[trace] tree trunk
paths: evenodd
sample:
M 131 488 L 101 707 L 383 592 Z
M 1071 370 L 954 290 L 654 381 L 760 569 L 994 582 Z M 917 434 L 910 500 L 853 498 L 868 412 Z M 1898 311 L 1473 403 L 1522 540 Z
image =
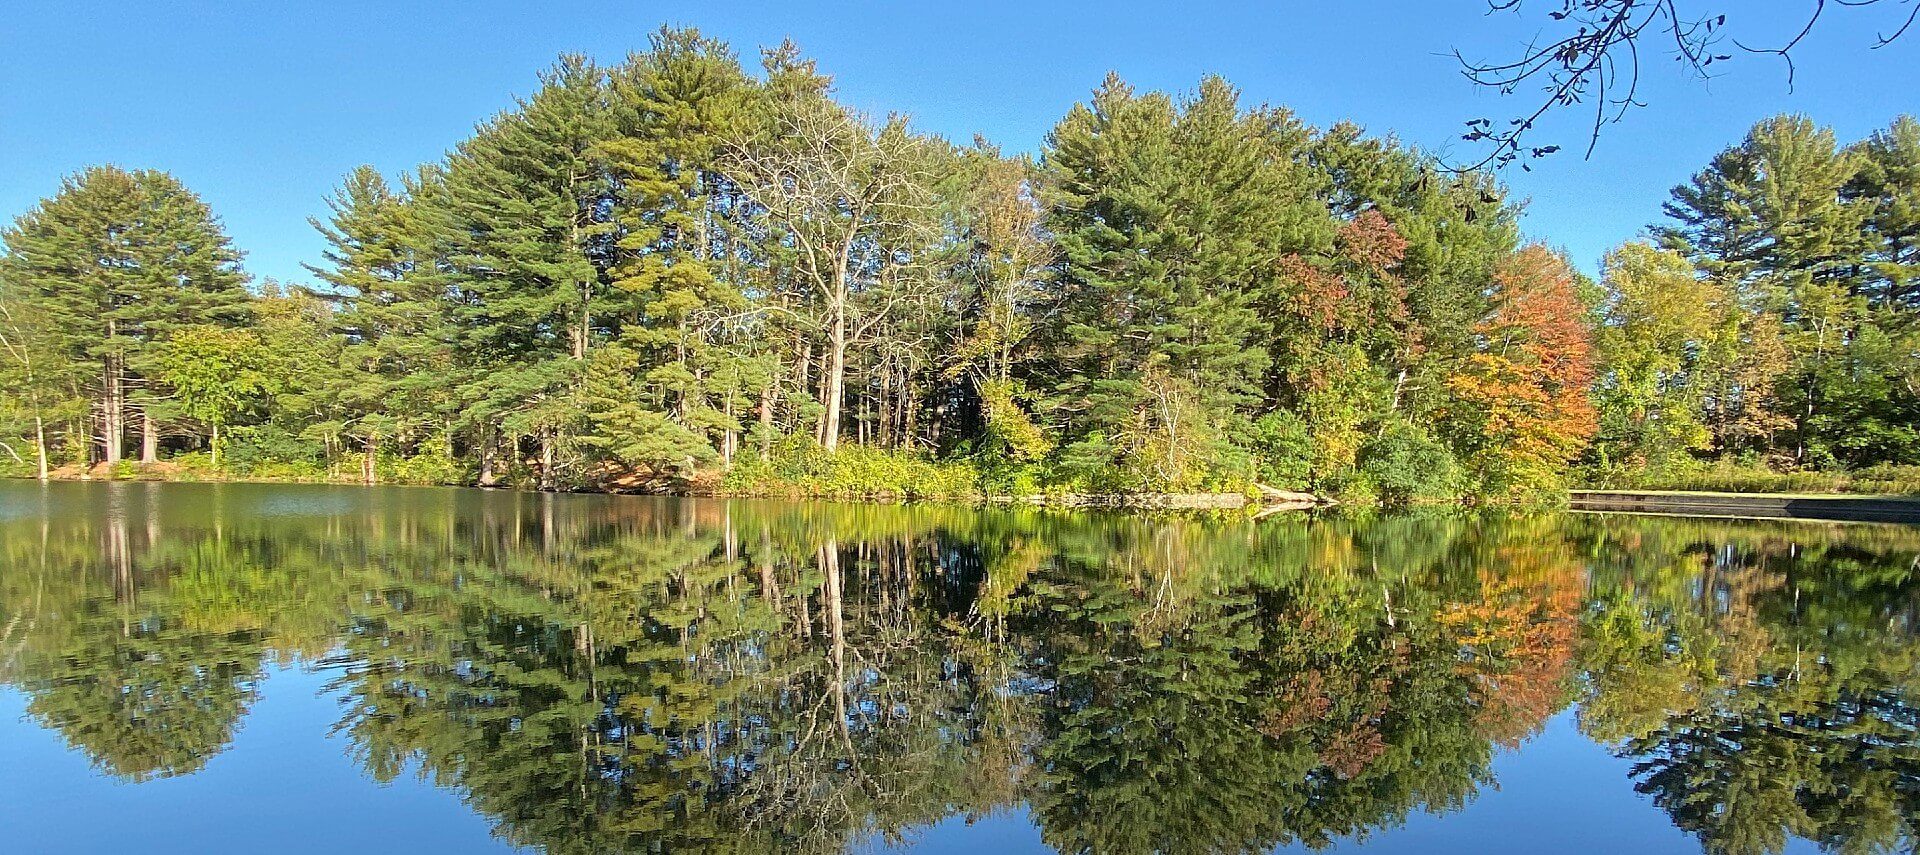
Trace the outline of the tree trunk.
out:
M 579 325 L 572 335 L 572 357 L 576 360 L 583 360 L 586 354 L 591 326 L 590 302 L 591 296 L 590 283 L 582 282 L 580 287 L 582 301 L 580 309 Z
M 103 398 L 100 430 L 103 447 L 103 461 L 110 465 L 119 463 L 123 456 L 124 428 L 121 396 L 123 392 L 118 360 L 112 355 L 105 358 L 103 378 Z
M 157 424 L 151 415 L 149 407 L 144 404 L 141 408 L 142 430 L 141 463 L 146 464 L 153 464 L 159 462 L 157 457 L 159 437 Z
M 378 439 L 376 434 L 369 434 L 366 438 L 361 468 L 363 481 L 366 485 L 372 485 L 376 483 L 376 470 Z
M 760 448 L 760 460 L 765 461 L 770 460 L 770 453 L 773 429 L 773 398 L 777 384 L 770 380 L 761 395 L 759 405 L 759 422 L 761 427 Z
M 490 426 L 483 430 L 480 445 L 480 466 L 477 482 L 478 486 L 485 487 L 497 486 L 498 482 L 497 463 L 498 443 L 496 435 Z
M 38 480 L 44 483 L 49 480 L 49 465 L 44 422 L 41 416 L 36 414 L 34 419 L 35 425 L 35 440 L 37 460 L 37 472 Z
M 549 432 L 542 431 L 539 440 L 540 444 L 541 462 L 538 486 L 541 491 L 552 491 L 555 482 L 553 478 L 553 470 L 555 451 L 553 440 Z
M 210 446 L 212 466 L 217 470 L 220 465 L 220 460 L 222 439 L 221 426 L 219 420 L 214 420 L 211 425 L 211 433 Z
M 823 381 L 826 411 L 822 430 L 821 445 L 830 452 L 837 448 L 841 423 L 846 361 L 847 327 L 844 305 L 835 309 L 829 328 L 829 348 L 827 369 Z

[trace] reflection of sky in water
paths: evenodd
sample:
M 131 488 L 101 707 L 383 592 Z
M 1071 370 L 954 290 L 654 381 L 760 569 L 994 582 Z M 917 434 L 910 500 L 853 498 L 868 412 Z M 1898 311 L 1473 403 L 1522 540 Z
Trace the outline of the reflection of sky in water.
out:
M 0 852 L 504 852 L 503 815 L 574 809 L 570 790 L 520 785 L 576 763 L 583 734 L 652 746 L 611 764 L 587 803 L 639 809 L 639 822 L 678 826 L 634 791 L 679 786 L 626 772 L 700 757 L 659 747 L 782 727 L 813 733 L 837 672 L 862 759 L 913 817 L 898 837 L 852 832 L 855 852 L 1043 852 L 1084 804 L 1178 823 L 1217 796 L 1237 822 L 1292 815 L 1297 767 L 1322 777 L 1358 756 L 1358 783 L 1432 781 L 1460 770 L 1460 735 L 1471 732 L 1482 759 L 1502 727 L 1469 708 L 1533 710 L 1517 747 L 1493 749 L 1490 777 L 1463 806 L 1336 838 L 1329 851 L 1374 853 L 1599 851 L 1696 853 L 1702 842 L 1635 786 L 1637 762 L 1582 733 L 1576 692 L 1529 706 L 1527 687 L 1613 685 L 1587 711 L 1620 722 L 1677 708 L 1745 709 L 1705 691 L 1675 707 L 1633 702 L 1661 671 L 1634 666 L 1646 649 L 1706 652 L 1710 669 L 1811 643 L 1859 660 L 1911 663 L 1913 529 L 1547 517 L 1209 524 L 958 509 L 693 502 L 458 491 L 228 485 L 0 485 L 0 800 Z M 1498 627 L 1521 613 L 1562 617 L 1532 650 L 1544 672 L 1472 670 L 1464 626 Z M 722 745 L 709 759 L 743 781 L 797 772 L 839 787 L 846 754 L 802 755 L 744 741 Z M 390 784 L 376 782 L 367 738 L 476 768 L 491 803 L 469 797 L 462 767 L 435 787 L 412 758 Z M 137 784 L 97 766 L 90 751 L 152 760 L 154 735 L 167 747 L 208 745 L 207 760 Z M 847 636 L 830 643 L 822 545 L 841 547 Z M 1022 783 L 969 781 L 961 768 L 1010 745 L 1023 753 Z M 1846 758 L 1843 726 L 1830 737 L 1792 733 L 1763 748 Z M 1904 675 L 1864 671 L 1849 678 L 1896 710 L 1907 710 Z M 731 822 L 765 808 L 736 790 L 705 807 Z M 1107 770 L 1138 762 L 1155 775 L 1143 800 Z M 1365 788 L 1323 781 L 1296 789 L 1338 802 Z M 341 732 L 342 719 L 372 710 L 399 725 Z M 1865 767 L 1843 759 L 1806 781 L 1814 788 Z M 1578 651 L 1605 648 L 1612 671 L 1582 671 Z M 1259 640 L 1239 647 L 1198 627 L 1240 627 Z M 29 701 L 80 716 L 46 728 Z M 1916 781 L 1912 759 L 1891 759 L 1877 772 Z M 1005 624 L 975 624 L 991 588 Z M 928 737 L 956 752 L 915 767 Z M 741 689 L 741 708 L 702 694 L 723 684 Z M 1157 703 L 1166 720 L 1129 716 L 1134 703 Z M 727 624 L 726 612 L 743 609 L 771 623 Z M 1365 754 L 1367 731 L 1389 742 L 1388 754 Z M 1058 799 L 1048 774 L 1085 788 Z M 1471 693 L 1512 676 L 1511 695 Z M 1905 718 L 1866 721 L 1910 735 Z M 561 830 L 603 825 L 570 813 Z M 557 720 L 559 738 L 522 737 Z M 222 715 L 232 733 L 193 727 Z M 1398 623 L 1380 617 L 1387 584 Z M 1157 798 L 1164 782 L 1179 782 L 1179 798 Z M 68 551 L 41 556 L 42 537 Z M 1352 822 L 1381 816 L 1348 806 Z
M 514 850 L 490 835 L 490 821 L 463 807 L 458 796 L 407 773 L 385 786 L 370 780 L 351 756 L 347 739 L 327 735 L 340 714 L 337 696 L 322 691 L 331 674 L 269 666 L 259 699 L 243 720 L 231 746 L 196 773 L 138 784 L 118 783 L 94 771 L 83 753 L 67 748 L 58 733 L 33 726 L 26 716 L 26 699 L 16 690 L 0 687 L 0 767 L 9 779 L 0 802 L 0 849 L 17 853 L 331 853 L 477 853 Z
M 0 770 L 35 770 L 29 786 L 18 776 L 0 804 L 0 821 L 9 851 L 43 853 L 90 852 L 469 853 L 514 850 L 489 836 L 489 822 L 462 806 L 458 796 L 423 782 L 410 771 L 386 786 L 370 781 L 352 760 L 344 738 L 327 734 L 339 715 L 339 697 L 323 689 L 331 674 L 272 667 L 231 747 L 195 774 L 134 785 L 114 782 L 91 769 L 84 755 L 65 746 L 57 734 L 31 725 L 20 692 L 0 687 Z M 1572 709 L 1555 716 L 1543 732 L 1495 760 L 1496 787 L 1485 788 L 1467 808 L 1445 815 L 1413 814 L 1404 827 L 1376 830 L 1363 843 L 1343 839 L 1329 851 L 1390 855 L 1427 853 L 1562 852 L 1698 853 L 1700 844 L 1673 827 L 1666 815 L 1631 788 L 1628 760 L 1618 759 L 1579 733 Z M 872 837 L 855 843 L 854 852 L 973 853 L 1049 853 L 1025 807 L 1014 807 L 972 819 L 959 815 L 913 832 L 897 846 Z M 1787 851 L 1812 854 L 1818 847 L 1795 839 Z M 75 823 L 72 811 L 83 804 L 91 819 Z M 1304 846 L 1277 852 L 1313 852 Z
M 1699 853 L 1700 843 L 1678 829 L 1649 799 L 1634 792 L 1629 776 L 1632 760 L 1617 758 L 1579 732 L 1574 709 L 1557 714 L 1542 731 L 1517 750 L 1503 751 L 1493 766 L 1498 786 L 1486 788 L 1463 810 L 1442 815 L 1414 813 L 1402 827 L 1375 830 L 1363 840 L 1342 839 L 1329 849 L 1315 850 L 1305 846 L 1281 847 L 1276 853 L 1363 852 L 1372 855 L 1433 855 L 1439 853 L 1543 853 L 1554 852 Z M 1051 853 L 1024 808 L 967 821 L 966 817 L 951 817 L 895 846 L 869 838 L 856 851 L 933 855 L 966 855 L 970 853 Z M 1791 840 L 1787 853 L 1818 853 L 1818 847 L 1806 840 Z

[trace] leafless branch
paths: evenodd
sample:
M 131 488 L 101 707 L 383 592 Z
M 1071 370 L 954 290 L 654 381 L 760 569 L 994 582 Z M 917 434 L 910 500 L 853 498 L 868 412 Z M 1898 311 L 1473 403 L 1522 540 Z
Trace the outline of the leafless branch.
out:
M 1920 0 L 1813 0 L 1806 20 L 1786 42 L 1774 47 L 1753 47 L 1727 34 L 1728 15 L 1683 10 L 1684 0 L 1551 0 L 1547 28 L 1559 35 L 1529 42 L 1514 61 L 1475 62 L 1454 50 L 1464 76 L 1476 84 L 1510 95 L 1534 84 L 1544 96 L 1535 108 L 1500 128 L 1484 117 L 1468 121 L 1462 139 L 1489 147 L 1480 159 L 1454 168 L 1457 172 L 1516 163 L 1528 170 L 1527 161 L 1559 151 L 1559 145 L 1533 145 L 1525 141 L 1549 112 L 1591 101 L 1595 110 L 1585 154 L 1590 157 L 1606 124 L 1618 123 L 1632 107 L 1645 106 L 1638 99 L 1644 42 L 1649 36 L 1672 41 L 1668 50 L 1674 61 L 1703 80 L 1714 76 L 1714 65 L 1734 58 L 1715 49 L 1726 39 L 1747 53 L 1775 55 L 1787 64 L 1789 91 L 1797 71 L 1792 54 L 1819 23 L 1828 6 L 1864 7 L 1893 3 L 1910 7 L 1894 32 L 1878 36 L 1874 48 L 1884 47 L 1905 34 L 1920 15 Z M 1489 13 L 1522 13 L 1527 0 L 1486 0 Z

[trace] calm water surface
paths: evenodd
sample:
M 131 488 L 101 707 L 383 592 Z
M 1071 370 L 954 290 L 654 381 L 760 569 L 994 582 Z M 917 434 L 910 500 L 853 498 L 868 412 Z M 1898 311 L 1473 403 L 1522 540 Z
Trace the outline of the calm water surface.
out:
M 1250 522 L 1052 512 L 537 495 L 437 489 L 0 483 L 0 852 L 45 852 L 1012 852 L 1656 852 L 1911 851 L 1920 810 L 1920 529 L 1864 525 L 1712 522 L 1616 516 L 1427 516 Z

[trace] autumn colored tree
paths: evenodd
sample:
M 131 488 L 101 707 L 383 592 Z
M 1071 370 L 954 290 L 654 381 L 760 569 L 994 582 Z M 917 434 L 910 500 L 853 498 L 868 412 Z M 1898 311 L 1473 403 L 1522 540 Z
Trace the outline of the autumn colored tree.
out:
M 1450 382 L 1456 401 L 1452 414 L 1453 430 L 1483 491 L 1493 496 L 1551 490 L 1563 482 L 1566 465 L 1578 456 L 1597 428 L 1597 414 L 1588 394 L 1595 372 L 1592 335 L 1586 321 L 1590 310 L 1578 287 L 1577 276 L 1562 257 L 1537 244 L 1522 249 L 1501 266 L 1494 279 L 1495 310 L 1476 328 L 1485 348 L 1471 357 Z
M 956 146 L 895 115 L 871 119 L 836 98 L 831 78 L 790 42 L 765 50 L 753 74 L 728 45 L 693 30 L 665 28 L 617 65 L 563 56 L 507 108 L 433 162 L 392 179 L 364 166 L 347 175 L 315 223 L 326 243 L 311 285 L 264 283 L 252 294 L 206 206 L 161 179 L 97 169 L 10 230 L 0 277 L 5 380 L 26 393 L 0 405 L 0 469 L 23 472 L 115 457 L 139 417 L 145 458 L 207 427 L 149 361 L 176 329 L 251 327 L 275 388 L 221 413 L 222 466 L 319 478 L 391 479 L 542 488 L 863 495 L 1303 489 L 1378 504 L 1547 497 L 1582 463 L 1610 476 L 1717 456 L 1803 467 L 1909 461 L 1920 447 L 1913 269 L 1914 123 L 1904 120 L 1852 147 L 1797 116 L 1767 120 L 1676 192 L 1658 242 L 1691 264 L 1630 246 L 1609 263 L 1610 298 L 1589 310 L 1586 286 L 1540 248 L 1518 249 L 1518 208 L 1492 173 L 1448 171 L 1431 155 L 1349 123 L 1312 128 L 1284 108 L 1249 105 L 1227 81 L 1209 77 L 1187 94 L 1138 90 L 1113 76 L 1059 121 L 1036 159 L 981 141 Z

